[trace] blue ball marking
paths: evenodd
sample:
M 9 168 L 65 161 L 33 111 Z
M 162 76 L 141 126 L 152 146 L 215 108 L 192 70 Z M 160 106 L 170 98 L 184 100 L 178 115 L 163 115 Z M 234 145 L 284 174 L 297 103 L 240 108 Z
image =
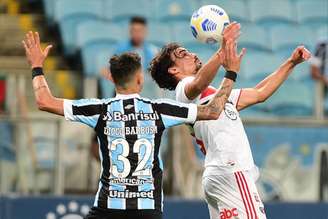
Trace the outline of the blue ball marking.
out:
M 207 23 L 209 22 L 209 19 L 205 19 L 202 23 L 202 25 L 201 23 L 202 29 L 203 31 L 207 31 L 208 27 Z
M 192 18 L 196 18 L 200 16 L 199 10 L 195 11 L 192 15 Z
M 197 32 L 196 28 L 193 26 L 191 26 L 191 30 L 194 37 L 197 38 L 198 33 Z
M 208 19 L 206 19 L 202 22 L 201 27 L 202 25 L 202 30 L 206 32 L 209 31 L 211 31 L 216 30 L 217 26 L 218 25 L 214 22 Z
M 224 12 L 217 8 L 212 7 L 211 10 L 212 11 L 216 13 L 221 16 L 224 15 Z

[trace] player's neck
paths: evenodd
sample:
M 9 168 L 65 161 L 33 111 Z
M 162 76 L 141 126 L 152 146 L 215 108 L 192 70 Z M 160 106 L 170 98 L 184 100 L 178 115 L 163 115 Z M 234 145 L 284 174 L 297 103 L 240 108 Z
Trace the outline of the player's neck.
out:
M 140 90 L 138 86 L 130 86 L 126 88 L 120 87 L 116 87 L 116 93 L 119 94 L 127 95 L 132 94 L 139 94 L 140 92 Z

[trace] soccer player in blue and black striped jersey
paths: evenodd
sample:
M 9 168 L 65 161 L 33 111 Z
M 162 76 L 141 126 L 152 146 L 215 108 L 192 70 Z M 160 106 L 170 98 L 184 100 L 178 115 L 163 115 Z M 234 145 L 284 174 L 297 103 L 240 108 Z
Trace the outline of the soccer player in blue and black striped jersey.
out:
M 28 60 L 32 68 L 32 81 L 38 109 L 63 116 L 68 120 L 80 122 L 92 127 L 96 132 L 98 140 L 102 167 L 98 190 L 95 199 L 94 206 L 86 217 L 88 219 L 140 219 L 161 219 L 163 206 L 162 177 L 163 166 L 159 156 L 159 148 L 162 134 L 164 129 L 184 123 L 192 123 L 196 120 L 210 120 L 218 118 L 231 91 L 236 75 L 226 75 L 222 82 L 221 86 L 212 101 L 206 105 L 200 106 L 165 100 L 151 100 L 138 96 L 143 87 L 143 75 L 139 56 L 134 53 L 125 53 L 119 56 L 113 56 L 110 60 L 110 70 L 117 94 L 115 98 L 105 99 L 92 99 L 70 100 L 57 98 L 52 95 L 44 76 L 42 69 L 44 61 L 51 47 L 49 46 L 43 50 L 40 45 L 40 41 L 38 33 L 29 32 L 23 42 Z

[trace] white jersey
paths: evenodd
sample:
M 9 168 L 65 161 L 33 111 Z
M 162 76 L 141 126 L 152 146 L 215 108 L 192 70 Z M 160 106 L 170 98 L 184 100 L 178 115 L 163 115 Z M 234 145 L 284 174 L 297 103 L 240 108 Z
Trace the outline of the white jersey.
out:
M 203 121 L 196 121 L 193 127 L 195 136 L 198 144 L 200 144 L 204 151 L 206 151 L 205 166 L 204 176 L 215 175 L 221 175 L 231 173 L 238 171 L 249 170 L 253 169 L 254 163 L 248 139 L 238 112 L 236 108 L 242 90 L 238 89 L 233 89 L 229 97 L 224 109 L 217 120 Z M 177 84 L 176 91 L 176 100 L 181 102 L 188 103 L 205 104 L 215 95 L 216 89 L 210 86 L 201 93 L 198 97 L 193 100 L 188 99 L 185 94 L 185 85 L 191 82 L 195 77 L 186 77 Z

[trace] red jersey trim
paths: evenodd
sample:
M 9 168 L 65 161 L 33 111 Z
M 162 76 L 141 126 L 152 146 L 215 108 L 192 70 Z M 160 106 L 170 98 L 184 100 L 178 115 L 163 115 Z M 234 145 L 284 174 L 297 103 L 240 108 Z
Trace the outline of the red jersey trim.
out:
M 205 156 L 206 154 L 206 150 L 205 145 L 203 141 L 197 138 L 196 137 L 194 134 L 190 134 L 195 138 L 197 144 L 199 145 L 201 151 Z
M 216 93 L 216 89 L 212 87 L 209 87 L 205 89 L 201 94 L 200 100 L 201 99 Z

